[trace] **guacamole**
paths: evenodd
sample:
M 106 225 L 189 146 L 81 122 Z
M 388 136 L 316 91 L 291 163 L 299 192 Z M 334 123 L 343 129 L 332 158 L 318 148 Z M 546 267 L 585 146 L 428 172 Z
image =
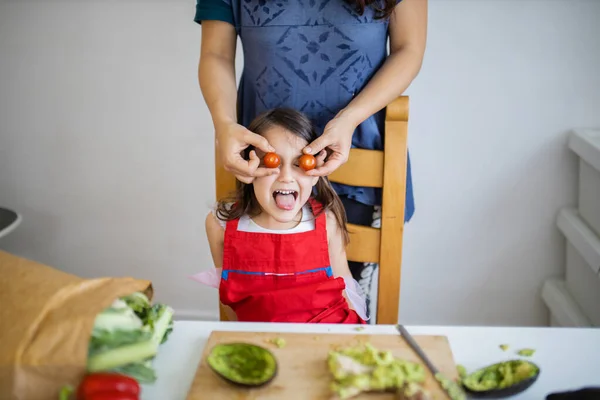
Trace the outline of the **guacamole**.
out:
M 478 370 L 470 374 L 462 380 L 463 385 L 473 391 L 484 391 L 498 389 L 504 389 L 536 376 L 539 372 L 539 368 L 534 364 L 524 360 L 510 360 L 512 361 L 501 362 Z

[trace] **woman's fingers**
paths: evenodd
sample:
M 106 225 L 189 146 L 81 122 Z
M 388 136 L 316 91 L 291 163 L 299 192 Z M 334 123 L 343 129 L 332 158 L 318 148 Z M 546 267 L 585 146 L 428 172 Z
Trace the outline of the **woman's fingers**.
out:
M 316 155 L 316 166 L 317 168 L 322 166 L 325 162 L 325 158 L 327 157 L 327 151 L 324 149 Z
M 260 167 L 260 160 L 253 149 L 250 153 L 250 160 L 246 160 L 238 154 L 235 154 L 228 164 L 227 170 L 236 176 L 237 179 L 247 184 L 252 183 L 255 178 L 267 176 L 278 173 L 280 169 L 274 168 L 268 168 Z
M 304 154 L 317 154 L 327 147 L 334 143 L 334 138 L 330 135 L 325 133 L 319 137 L 312 142 L 303 149 Z
M 248 130 L 247 129 L 245 133 L 242 138 L 244 143 L 244 148 L 250 145 L 254 146 L 254 147 L 259 149 L 266 153 L 270 152 L 274 152 L 275 150 L 263 136 L 259 135 Z
M 312 170 L 306 171 L 306 174 L 312 176 L 325 176 L 329 175 L 346 162 L 346 158 L 340 153 L 335 152 L 329 158 L 323 165 L 316 168 Z

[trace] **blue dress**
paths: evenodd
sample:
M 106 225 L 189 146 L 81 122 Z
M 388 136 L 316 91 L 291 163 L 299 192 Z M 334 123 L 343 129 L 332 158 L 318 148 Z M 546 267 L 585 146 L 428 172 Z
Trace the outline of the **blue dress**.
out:
M 244 66 L 238 92 L 238 122 L 246 126 L 261 112 L 274 107 L 291 107 L 304 112 L 315 124 L 319 132 L 364 87 L 384 62 L 387 55 L 388 21 L 384 19 L 377 19 L 373 7 L 367 6 L 362 16 L 343 0 L 197 0 L 195 21 L 199 23 L 204 20 L 219 20 L 231 23 L 235 28 L 242 42 Z M 382 150 L 385 113 L 384 109 L 370 117 L 358 126 L 353 136 L 352 146 L 357 148 Z M 337 194 L 370 206 L 381 205 L 381 189 L 354 187 L 338 184 L 333 184 Z M 410 159 L 407 167 L 405 221 L 409 221 L 414 212 L 414 203 Z

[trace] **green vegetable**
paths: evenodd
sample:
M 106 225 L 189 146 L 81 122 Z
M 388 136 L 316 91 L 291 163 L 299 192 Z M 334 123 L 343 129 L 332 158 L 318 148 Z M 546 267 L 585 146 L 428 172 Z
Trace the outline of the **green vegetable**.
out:
M 466 400 L 466 395 L 460 385 L 453 381 L 447 378 L 439 372 L 435 377 L 444 389 L 445 389 L 452 400 Z
M 485 391 L 495 389 L 501 389 L 506 388 L 536 376 L 539 372 L 539 368 L 534 364 L 524 360 L 513 360 L 502 362 L 480 369 L 469 375 L 462 380 L 463 385 L 473 391 Z
M 329 370 L 334 379 L 331 385 L 331 391 L 341 399 L 346 399 L 368 391 L 408 390 L 406 385 L 413 383 L 423 383 L 425 379 L 425 371 L 423 365 L 396 358 L 388 351 L 380 351 L 367 342 L 366 344 L 330 352 L 328 359 Z
M 518 355 L 525 356 L 529 357 L 533 355 L 535 351 L 534 349 L 522 349 L 517 352 Z
M 88 349 L 87 371 L 92 372 L 109 371 L 122 373 L 136 379 L 141 383 L 153 383 L 157 378 L 151 363 L 156 355 L 160 344 L 165 342 L 173 328 L 173 309 L 163 304 L 151 305 L 146 296 L 140 292 L 115 300 L 111 306 L 104 310 L 96 317 Z
M 213 371 L 228 381 L 237 384 L 248 386 L 259 386 L 268 383 L 276 376 L 277 370 L 277 363 L 273 354 L 268 350 L 262 347 L 256 345 L 245 343 L 231 343 L 229 344 L 220 344 L 213 347 L 207 358 L 207 362 Z
M 113 369 L 114 372 L 120 373 L 131 377 L 135 377 L 138 382 L 143 383 L 151 383 L 155 381 L 157 377 L 152 365 L 152 359 L 149 359 L 148 361 L 128 364 Z
M 501 344 L 499 347 L 504 351 L 508 350 L 509 349 L 509 345 L 505 344 Z
M 457 369 L 460 379 L 464 379 L 467 375 L 466 368 L 463 366 L 459 364 L 457 365 Z
M 71 395 L 75 391 L 73 387 L 69 385 L 62 387 L 59 393 L 59 400 L 69 400 Z

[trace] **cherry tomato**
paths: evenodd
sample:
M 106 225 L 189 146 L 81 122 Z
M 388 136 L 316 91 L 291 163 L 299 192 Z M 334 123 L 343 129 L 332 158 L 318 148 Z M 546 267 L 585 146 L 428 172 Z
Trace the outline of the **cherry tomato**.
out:
M 77 395 L 77 400 L 88 400 L 92 399 L 94 395 L 98 395 L 115 394 L 115 400 L 120 399 L 126 400 L 128 395 L 132 399 L 136 399 L 140 393 L 140 387 L 137 381 L 131 377 L 115 373 L 93 373 L 85 376 L 79 385 Z M 119 398 L 117 395 L 123 395 Z
M 272 153 L 267 153 L 263 158 L 264 165 L 268 168 L 277 168 L 280 164 L 281 161 L 279 156 L 275 153 L 271 152 Z
M 305 154 L 301 156 L 299 160 L 299 164 L 302 169 L 306 171 L 313 169 L 316 167 L 316 159 L 313 155 Z

